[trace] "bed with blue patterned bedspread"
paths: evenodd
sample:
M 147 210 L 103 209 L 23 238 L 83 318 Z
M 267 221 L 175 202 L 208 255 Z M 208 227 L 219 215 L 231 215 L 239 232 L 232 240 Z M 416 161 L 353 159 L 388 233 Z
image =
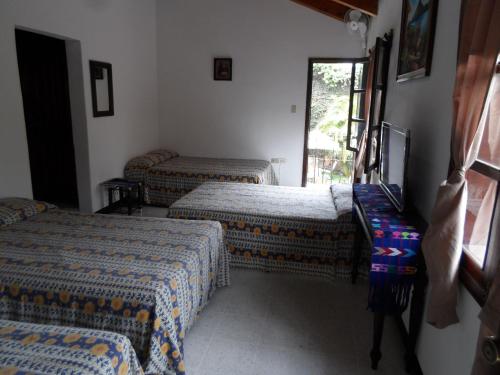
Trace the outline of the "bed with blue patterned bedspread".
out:
M 158 206 L 169 206 L 174 202 L 206 181 L 221 181 L 277 185 L 277 179 L 270 161 L 263 160 L 209 158 L 180 156 L 176 153 L 164 150 L 159 150 L 134 158 L 127 163 L 124 172 L 125 178 L 144 183 L 144 199 L 146 203 Z
M 338 185 L 310 188 L 207 182 L 173 204 L 169 210 L 169 217 L 200 220 L 215 220 L 220 222 L 225 230 L 227 243 L 231 256 L 230 265 L 267 270 L 295 272 L 324 277 L 329 279 L 350 277 L 352 267 L 352 251 L 356 226 L 352 221 L 352 185 Z M 368 274 L 369 252 L 364 252 L 360 266 L 360 273 L 365 276 Z
M 36 324 L 18 322 L 6 320 L 0 320 L 0 374 L 4 375 L 25 374 L 65 374 L 136 375 L 144 373 L 128 338 L 122 335 L 104 331 Z
M 49 209 L 9 224 L 0 227 L 0 319 L 105 330 L 125 335 L 129 338 L 146 372 L 152 374 L 183 374 L 185 370 L 183 351 L 183 338 L 217 287 L 229 284 L 228 254 L 223 242 L 223 232 L 220 223 L 135 217 L 83 214 L 55 209 Z
M 192 157 L 176 157 L 161 163 L 149 169 L 146 175 L 145 184 L 145 203 L 161 206 L 169 206 L 180 198 L 206 181 L 225 181 L 258 184 L 266 184 L 277 185 L 277 180 L 272 166 L 269 161 L 261 160 L 233 159 L 223 159 Z

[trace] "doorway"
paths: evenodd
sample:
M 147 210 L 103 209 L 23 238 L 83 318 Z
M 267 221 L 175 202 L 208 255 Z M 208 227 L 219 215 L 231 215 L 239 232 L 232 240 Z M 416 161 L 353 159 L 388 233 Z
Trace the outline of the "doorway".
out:
M 59 39 L 23 30 L 15 29 L 16 45 L 27 136 L 33 195 L 34 199 L 51 202 L 63 208 L 79 208 L 75 156 L 69 90 L 68 71 L 65 40 Z
M 352 183 L 356 150 L 352 145 L 357 145 L 365 127 L 364 113 L 368 60 L 364 58 L 358 59 L 309 59 L 308 88 L 307 101 L 302 186 L 319 185 L 330 185 L 334 183 Z

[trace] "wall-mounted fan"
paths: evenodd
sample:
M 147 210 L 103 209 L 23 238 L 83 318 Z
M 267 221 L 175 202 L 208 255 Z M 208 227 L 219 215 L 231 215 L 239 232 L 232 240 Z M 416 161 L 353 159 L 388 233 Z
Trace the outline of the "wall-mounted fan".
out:
M 358 10 L 349 10 L 345 15 L 344 19 L 347 28 L 350 34 L 356 34 L 360 36 L 362 41 L 362 45 L 363 49 L 366 49 L 366 43 L 367 33 L 369 22 L 369 17 Z

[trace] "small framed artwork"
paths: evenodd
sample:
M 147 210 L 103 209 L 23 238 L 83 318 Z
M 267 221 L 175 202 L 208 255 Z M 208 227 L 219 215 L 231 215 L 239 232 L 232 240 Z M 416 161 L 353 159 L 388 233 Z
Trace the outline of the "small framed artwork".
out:
M 219 81 L 232 81 L 232 59 L 230 58 L 215 58 L 214 61 L 214 80 Z
M 397 78 L 397 82 L 401 82 L 430 75 L 433 47 L 437 16 L 438 0 L 403 0 L 399 52 Z

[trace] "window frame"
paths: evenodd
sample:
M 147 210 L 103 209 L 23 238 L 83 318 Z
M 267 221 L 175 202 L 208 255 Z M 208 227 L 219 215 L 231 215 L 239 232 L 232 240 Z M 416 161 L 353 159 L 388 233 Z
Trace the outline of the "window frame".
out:
M 313 81 L 313 66 L 317 63 L 350 63 L 354 65 L 358 63 L 363 63 L 368 61 L 368 57 L 348 58 L 338 58 L 312 57 L 308 59 L 307 91 L 306 96 L 305 124 L 304 133 L 303 159 L 302 166 L 302 187 L 307 187 L 308 161 L 308 146 L 311 117 L 312 91 Z
M 393 33 L 392 30 L 385 34 L 383 38 L 377 37 L 373 55 L 374 60 L 373 75 L 370 95 L 369 114 L 366 123 L 367 135 L 365 149 L 364 173 L 367 174 L 374 170 L 379 171 L 380 159 L 380 148 L 382 121 L 384 120 L 388 83 L 388 76 L 392 45 Z M 376 131 L 376 149 L 373 151 L 373 143 L 374 139 L 373 135 Z M 380 102 L 377 101 L 377 92 L 380 91 Z M 376 159 L 371 163 L 372 156 Z
M 477 159 L 471 167 L 471 169 L 493 180 L 497 180 L 497 188 L 493 213 L 490 223 L 490 228 L 486 250 L 485 259 L 482 267 L 476 263 L 463 247 L 459 276 L 461 281 L 481 307 L 486 301 L 491 284 L 500 261 L 500 170 L 499 168 L 481 160 Z M 492 78 L 500 73 L 500 62 L 497 62 Z

